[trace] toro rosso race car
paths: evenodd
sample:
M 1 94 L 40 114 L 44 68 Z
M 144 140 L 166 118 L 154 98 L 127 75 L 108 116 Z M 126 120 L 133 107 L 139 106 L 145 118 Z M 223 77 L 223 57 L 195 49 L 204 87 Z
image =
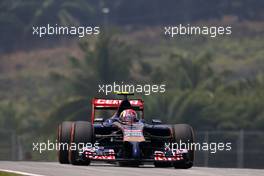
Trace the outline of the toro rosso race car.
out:
M 58 128 L 58 141 L 60 145 L 58 152 L 58 159 L 60 163 L 65 164 L 70 163 L 74 165 L 88 165 L 93 161 L 103 161 L 109 163 L 117 163 L 121 166 L 138 166 L 149 162 L 153 163 L 155 167 L 164 167 L 187 168 L 192 167 L 194 159 L 194 151 L 183 147 L 172 150 L 171 144 L 189 143 L 193 142 L 194 135 L 192 127 L 186 124 L 180 124 L 170 125 L 162 124 L 160 120 L 152 119 L 152 123 L 149 124 L 144 121 L 144 104 L 142 99 L 133 99 L 129 100 L 127 97 L 130 93 L 121 93 L 124 97 L 122 100 L 118 99 L 98 99 L 94 98 L 92 101 L 92 107 L 91 122 L 85 121 L 78 121 L 74 122 L 66 121 L 60 124 Z M 106 114 L 110 111 L 114 111 L 112 117 Z M 102 116 L 107 116 L 104 118 L 98 117 L 98 113 Z M 74 143 L 76 147 L 72 147 Z

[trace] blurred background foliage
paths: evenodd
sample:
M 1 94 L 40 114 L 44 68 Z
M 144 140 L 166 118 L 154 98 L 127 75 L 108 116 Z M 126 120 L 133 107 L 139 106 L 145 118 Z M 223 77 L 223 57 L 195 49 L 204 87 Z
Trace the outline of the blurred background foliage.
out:
M 77 0 L 73 1 L 67 0 L 44 0 L 40 1 L 32 0 L 1 0 L 0 5 L 0 24 L 1 28 L 0 39 L 0 52 L 11 52 L 18 49 L 32 50 L 32 48 L 38 47 L 51 46 L 51 40 L 54 47 L 61 38 L 55 37 L 48 37 L 48 40 L 40 42 L 32 34 L 32 26 L 40 26 L 49 24 L 54 25 L 56 24 L 61 25 L 98 25 L 105 23 L 116 26 L 132 25 L 133 26 L 147 25 L 151 26 L 160 25 L 180 23 L 190 23 L 196 21 L 203 21 L 224 19 L 228 21 L 263 21 L 264 17 L 263 10 L 264 2 L 257 0 L 232 0 L 214 0 L 210 1 L 202 0 L 167 0 L 165 4 L 162 0 L 143 1 L 137 0 L 136 1 L 118 0 L 106 1 L 108 0 Z M 108 9 L 106 12 L 102 9 Z
M 41 1 L 29 0 L 1 0 L 0 5 L 0 129 L 13 130 L 18 134 L 26 136 L 23 140 L 30 141 L 37 137 L 55 137 L 56 125 L 64 120 L 85 120 L 90 118 L 90 100 L 96 96 L 106 97 L 102 94 L 98 94 L 98 84 L 110 84 L 114 82 L 119 82 L 139 84 L 166 84 L 166 94 L 136 95 L 144 99 L 146 107 L 146 119 L 159 118 L 166 123 L 189 123 L 197 130 L 237 130 L 241 129 L 250 130 L 264 130 L 264 49 L 264 24 L 263 1 L 251 0 L 238 1 L 220 0 L 207 1 L 203 0 L 172 0 L 164 2 L 160 0 L 144 1 L 129 1 L 121 0 L 107 1 L 89 0 L 65 1 L 45 0 Z M 170 24 L 176 25 L 180 23 L 188 23 L 196 25 L 230 25 L 234 28 L 231 37 L 224 36 L 213 38 L 202 36 L 186 36 L 170 39 L 163 36 L 163 26 Z M 32 26 L 39 25 L 46 25 L 47 23 L 65 25 L 98 25 L 102 28 L 100 35 L 96 37 L 77 38 L 64 36 L 60 37 L 49 37 L 41 39 L 32 35 Z M 103 13 L 102 8 L 109 8 L 109 13 Z

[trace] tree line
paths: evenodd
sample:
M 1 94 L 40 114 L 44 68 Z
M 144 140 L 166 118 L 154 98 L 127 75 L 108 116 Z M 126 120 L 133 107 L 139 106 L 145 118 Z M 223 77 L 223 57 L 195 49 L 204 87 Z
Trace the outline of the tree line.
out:
M 241 1 L 237 0 L 232 1 L 226 0 L 214 0 L 210 1 L 204 0 L 169 0 L 165 2 L 160 0 L 139 1 L 113 0 L 114 1 L 96 0 L 78 0 L 74 1 L 66 0 L 45 0 L 41 1 L 29 0 L 23 0 L 19 1 L 13 0 L 2 0 L 0 3 L 0 24 L 1 28 L 0 39 L 0 43 L 1 47 L 0 52 L 10 52 L 19 49 L 25 49 L 29 50 L 34 47 L 53 44 L 60 38 L 50 38 L 44 41 L 40 41 L 32 36 L 32 25 L 39 25 L 53 24 L 66 25 L 102 25 L 107 22 L 111 25 L 123 26 L 126 25 L 162 25 L 180 23 L 188 23 L 196 21 L 216 19 L 220 20 L 226 16 L 235 16 L 238 21 L 248 20 L 252 21 L 259 20 L 263 20 L 263 8 L 264 2 L 256 0 L 245 0 Z M 104 12 L 103 9 L 109 9 Z

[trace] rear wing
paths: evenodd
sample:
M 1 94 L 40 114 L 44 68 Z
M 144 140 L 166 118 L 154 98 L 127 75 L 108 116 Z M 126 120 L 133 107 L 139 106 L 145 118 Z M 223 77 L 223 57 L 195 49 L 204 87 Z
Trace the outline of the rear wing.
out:
M 95 112 L 96 109 L 109 109 L 113 110 L 118 109 L 120 105 L 123 100 L 119 99 L 103 99 L 93 98 L 92 101 L 92 112 L 91 121 L 93 124 Z M 130 99 L 129 101 L 131 105 L 133 108 L 134 109 L 138 111 L 143 111 L 144 109 L 144 101 L 141 99 Z
M 120 104 L 123 100 L 119 99 L 98 99 L 94 98 L 92 101 L 92 105 L 93 105 L 95 109 L 116 109 L 118 108 Z M 143 110 L 144 107 L 143 106 L 144 103 L 143 100 L 139 99 L 133 99 L 129 100 L 129 101 L 133 108 L 137 109 L 138 110 Z

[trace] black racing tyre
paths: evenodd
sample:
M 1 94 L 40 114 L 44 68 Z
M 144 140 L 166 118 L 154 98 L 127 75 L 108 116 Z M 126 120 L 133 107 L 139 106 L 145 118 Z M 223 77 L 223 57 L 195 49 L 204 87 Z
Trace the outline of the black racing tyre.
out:
M 60 147 L 57 154 L 58 154 L 58 161 L 62 164 L 69 164 L 68 155 L 68 146 L 70 145 L 70 141 L 71 131 L 72 122 L 66 121 L 64 122 L 58 126 L 57 137 L 58 142 Z
M 194 139 L 194 134 L 193 129 L 190 125 L 184 124 L 176 124 L 172 126 L 174 141 L 175 142 L 179 144 L 181 140 L 181 143 L 189 144 L 193 143 Z M 191 150 L 187 153 L 189 154 L 184 155 L 184 160 L 182 161 L 178 161 L 173 164 L 175 168 L 179 168 L 186 169 L 190 168 L 193 166 L 194 158 L 194 150 Z
M 82 144 L 86 145 L 87 143 L 91 143 L 92 145 L 93 139 L 93 128 L 91 123 L 90 122 L 82 121 L 77 121 L 72 125 L 71 132 L 71 143 L 77 146 L 79 145 L 77 144 Z M 91 161 L 86 158 L 79 156 L 79 151 L 77 150 L 70 150 L 69 153 L 69 159 L 71 164 L 76 165 L 89 165 Z

